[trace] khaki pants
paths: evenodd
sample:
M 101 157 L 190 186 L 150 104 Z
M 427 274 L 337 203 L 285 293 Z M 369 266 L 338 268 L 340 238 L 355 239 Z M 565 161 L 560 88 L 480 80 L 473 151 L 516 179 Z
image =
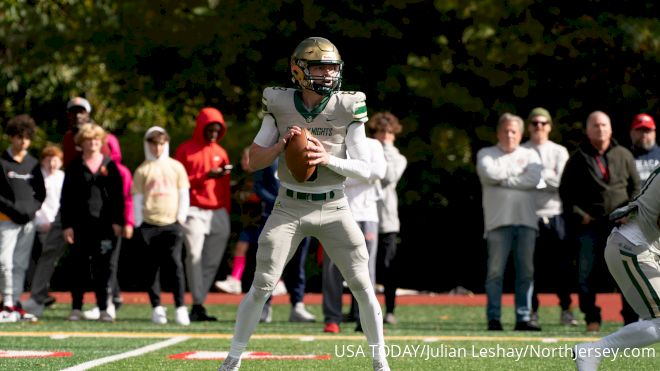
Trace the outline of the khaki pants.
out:
M 272 291 L 280 277 L 287 262 L 291 259 L 302 239 L 307 236 L 312 236 L 318 239 L 329 256 L 339 269 L 352 291 L 371 288 L 368 266 L 368 256 L 363 233 L 354 220 L 343 192 L 335 190 L 333 199 L 321 201 L 301 200 L 290 197 L 285 194 L 285 188 L 281 187 L 272 213 L 268 219 L 260 236 L 257 254 L 257 264 L 253 286 L 259 290 Z

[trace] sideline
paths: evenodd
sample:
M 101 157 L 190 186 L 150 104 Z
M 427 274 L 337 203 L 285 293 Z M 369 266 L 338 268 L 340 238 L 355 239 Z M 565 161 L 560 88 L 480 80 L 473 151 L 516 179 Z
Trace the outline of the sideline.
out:
M 54 337 L 61 339 L 68 337 L 99 338 L 149 338 L 192 339 L 231 339 L 233 334 L 213 333 L 202 334 L 192 333 L 138 332 L 139 333 L 125 332 L 67 332 L 61 331 L 39 332 L 20 332 L 16 331 L 8 332 L 0 332 L 0 337 Z M 479 341 L 490 342 L 495 341 L 518 342 L 539 342 L 543 343 L 596 341 L 600 337 L 552 337 L 510 336 L 453 336 L 403 335 L 389 336 L 385 335 L 386 341 L 422 341 L 426 342 L 445 341 Z M 307 341 L 335 340 L 364 340 L 364 335 L 334 335 L 284 334 L 254 334 L 250 339 L 279 339 Z
M 89 361 L 78 365 L 61 370 L 62 371 L 83 371 L 105 364 L 128 358 L 142 355 L 154 351 L 188 340 L 190 337 L 180 336 L 156 343 L 140 348 L 131 351 Z

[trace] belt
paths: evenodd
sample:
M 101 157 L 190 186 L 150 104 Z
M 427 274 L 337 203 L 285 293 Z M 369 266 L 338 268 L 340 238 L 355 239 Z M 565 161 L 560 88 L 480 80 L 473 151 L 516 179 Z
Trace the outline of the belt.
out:
M 290 189 L 286 189 L 286 195 L 292 198 L 297 199 L 303 200 L 320 201 L 333 199 L 335 196 L 335 192 L 331 191 L 326 193 L 314 193 L 296 192 Z

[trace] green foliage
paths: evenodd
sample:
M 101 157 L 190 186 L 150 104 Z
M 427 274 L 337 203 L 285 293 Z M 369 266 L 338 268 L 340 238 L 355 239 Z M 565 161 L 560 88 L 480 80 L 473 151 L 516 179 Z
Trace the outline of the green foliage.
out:
M 230 127 L 223 144 L 235 161 L 259 128 L 261 91 L 268 85 L 289 86 L 288 60 L 291 49 L 303 38 L 312 35 L 327 36 L 337 44 L 346 63 L 344 89 L 366 91 L 370 112 L 390 110 L 402 119 L 406 126 L 398 144 L 411 165 L 402 186 L 402 207 L 415 207 L 426 199 L 446 200 L 450 189 L 461 186 L 450 175 L 460 171 L 473 173 L 474 155 L 480 147 L 494 143 L 492 128 L 499 115 L 507 110 L 525 117 L 531 107 L 545 106 L 556 116 L 554 137 L 573 149 L 581 137 L 581 124 L 591 110 L 604 109 L 612 116 L 617 137 L 626 144 L 629 118 L 641 111 L 658 116 L 659 101 L 655 92 L 659 82 L 660 21 L 656 16 L 659 6 L 652 2 L 597 2 L 585 0 L 566 6 L 554 2 L 525 0 L 449 1 L 389 0 L 374 2 L 345 1 L 331 4 L 314 0 L 147 1 L 75 0 L 41 1 L 12 0 L 0 3 L 0 87 L 2 95 L 0 114 L 3 121 L 27 111 L 41 124 L 36 149 L 49 141 L 58 142 L 64 130 L 64 103 L 73 95 L 84 95 L 92 102 L 94 120 L 120 135 L 126 162 L 133 169 L 142 159 L 142 134 L 154 124 L 166 127 L 172 135 L 172 150 L 191 135 L 196 113 L 205 105 L 220 108 Z M 435 176 L 411 173 L 419 168 Z M 448 176 L 437 176 L 441 169 Z

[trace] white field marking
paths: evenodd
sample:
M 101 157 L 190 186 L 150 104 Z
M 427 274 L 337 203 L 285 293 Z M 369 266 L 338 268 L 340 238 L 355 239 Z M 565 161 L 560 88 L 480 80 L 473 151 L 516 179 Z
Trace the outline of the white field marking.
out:
M 54 340 L 59 340 L 68 339 L 69 337 L 69 335 L 63 334 L 56 334 L 49 337 Z
M 130 351 L 86 362 L 75 366 L 64 369 L 61 371 L 83 371 L 105 364 L 128 358 L 142 355 L 154 351 L 188 340 L 190 337 L 179 336 L 160 342 Z
M 316 338 L 313 336 L 301 336 L 299 339 L 300 341 L 305 342 L 310 342 L 315 341 Z
M 123 332 L 20 332 L 4 332 L 0 331 L 0 337 L 43 337 L 62 336 L 90 338 L 170 338 L 183 336 L 196 339 L 231 339 L 233 334 L 224 334 L 176 333 L 154 332 L 135 333 Z M 545 337 L 501 336 L 429 336 L 410 335 L 389 336 L 385 335 L 385 339 L 389 341 L 423 341 L 427 342 L 438 341 L 477 341 L 492 342 L 496 341 L 511 342 L 580 342 L 595 341 L 601 339 L 598 337 L 557 337 L 553 338 Z M 310 336 L 306 334 L 254 334 L 251 339 L 299 340 L 301 337 Z M 330 335 L 321 334 L 313 336 L 315 340 L 327 340 L 331 341 L 344 340 L 365 340 L 364 335 Z

